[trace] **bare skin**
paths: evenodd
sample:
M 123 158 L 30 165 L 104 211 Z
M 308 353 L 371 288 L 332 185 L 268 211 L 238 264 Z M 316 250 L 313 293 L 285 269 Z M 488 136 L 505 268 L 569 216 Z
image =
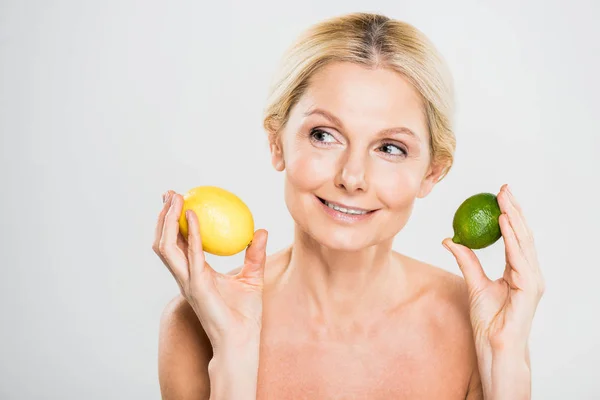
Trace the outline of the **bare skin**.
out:
M 465 287 L 461 278 L 434 267 L 395 253 L 393 267 L 402 271 L 408 285 L 401 285 L 394 291 L 394 281 L 390 280 L 389 290 L 382 293 L 381 301 L 375 304 L 345 309 L 343 313 L 326 317 L 302 297 L 302 287 L 295 284 L 287 265 L 291 251 L 287 250 L 271 258 L 268 289 L 265 294 L 263 334 L 261 338 L 261 355 L 259 371 L 259 398 L 296 399 L 413 399 L 417 398 L 446 399 L 465 399 L 472 376 L 477 369 L 476 356 L 472 338 Z
M 301 295 L 303 288 L 294 283 L 289 269 L 292 247 L 268 257 L 265 271 L 265 282 L 257 399 L 422 399 L 478 399 L 482 397 L 471 327 L 469 320 L 466 286 L 461 277 L 398 253 L 394 253 L 394 268 L 404 270 L 409 289 L 402 293 L 386 293 L 390 303 L 383 303 L 375 310 L 365 309 L 334 321 L 326 321 L 324 317 L 310 312 L 310 305 Z M 207 367 L 212 354 L 212 348 L 194 312 L 182 296 L 177 296 L 166 309 L 161 326 L 160 373 L 163 399 L 208 399 L 210 391 Z
M 466 279 L 391 250 L 394 237 L 408 222 L 416 199 L 428 196 L 445 167 L 431 161 L 429 133 L 420 95 L 402 75 L 390 70 L 346 63 L 331 63 L 314 74 L 306 91 L 291 111 L 287 123 L 271 139 L 272 164 L 277 171 L 285 172 L 285 201 L 296 227 L 292 246 L 265 259 L 267 232 L 257 230 L 242 267 L 222 276 L 204 261 L 197 218 L 191 215 L 188 241 L 177 232 L 182 200 L 176 193 L 160 214 L 153 248 L 173 274 L 182 293 L 167 306 L 161 324 L 159 355 L 159 379 L 164 400 L 211 398 L 226 399 L 272 399 L 483 399 L 526 399 L 530 398 L 530 372 L 527 342 L 535 309 L 544 289 L 531 233 L 515 198 L 504 184 L 497 196 L 502 213 L 499 221 L 506 250 L 505 276 L 495 281 L 488 279 L 474 252 L 447 239 L 443 242 L 453 254 Z
M 382 69 L 369 69 L 349 63 L 333 63 L 315 74 L 307 91 L 294 108 L 285 127 L 271 144 L 272 163 L 275 169 L 286 173 L 285 199 L 295 222 L 295 240 L 291 248 L 267 259 L 264 274 L 257 395 L 258 399 L 387 399 L 391 398 L 464 399 L 469 391 L 476 397 L 478 382 L 476 357 L 469 320 L 467 291 L 461 278 L 393 252 L 393 238 L 409 220 L 415 200 L 428 195 L 443 169 L 430 163 L 429 138 L 420 95 L 408 81 L 393 71 Z M 174 311 L 167 311 L 161 342 L 161 385 L 165 399 L 187 398 L 172 393 L 189 393 L 191 387 L 208 398 L 207 391 L 210 381 L 206 369 L 211 357 L 211 341 L 202 336 L 202 328 L 183 300 L 175 300 Z M 368 219 L 351 221 L 329 214 L 318 198 L 356 208 L 374 210 Z M 333 115 L 333 119 L 314 110 L 322 110 Z

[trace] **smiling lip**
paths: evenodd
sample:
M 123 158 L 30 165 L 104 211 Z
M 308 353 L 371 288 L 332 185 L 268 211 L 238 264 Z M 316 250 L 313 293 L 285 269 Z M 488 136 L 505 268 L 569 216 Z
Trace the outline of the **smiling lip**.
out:
M 354 223 L 370 219 L 378 209 L 372 210 L 349 207 L 339 203 L 332 203 L 315 195 L 315 199 L 317 200 L 324 212 L 335 220 L 342 223 Z M 345 210 L 337 210 L 331 207 L 331 205 L 337 208 L 344 208 Z
M 349 210 L 357 211 L 363 213 L 369 213 L 376 210 L 365 209 L 357 207 L 348 206 L 343 204 L 329 201 L 324 199 L 317 196 L 317 197 L 322 203 L 326 203 L 330 205 L 333 205 L 337 207 L 342 208 Z

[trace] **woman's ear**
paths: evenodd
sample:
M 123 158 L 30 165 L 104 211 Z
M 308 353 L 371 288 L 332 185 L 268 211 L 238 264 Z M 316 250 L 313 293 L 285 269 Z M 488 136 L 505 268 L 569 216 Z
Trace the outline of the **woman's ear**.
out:
M 285 165 L 282 146 L 280 135 L 270 135 L 270 147 L 272 162 L 273 167 L 279 172 L 283 171 L 285 169 Z
M 433 188 L 440 178 L 444 173 L 449 166 L 444 164 L 435 164 L 431 163 L 426 174 L 421 183 L 417 196 L 419 198 L 423 198 L 427 196 L 431 192 Z

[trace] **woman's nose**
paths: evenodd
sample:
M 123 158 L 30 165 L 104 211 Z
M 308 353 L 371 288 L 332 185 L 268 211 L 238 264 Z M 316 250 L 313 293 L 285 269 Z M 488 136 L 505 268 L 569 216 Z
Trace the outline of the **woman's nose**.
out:
M 335 186 L 348 192 L 363 191 L 363 192 L 367 190 L 366 172 L 366 161 L 361 155 L 355 154 L 349 156 L 344 161 L 335 178 Z

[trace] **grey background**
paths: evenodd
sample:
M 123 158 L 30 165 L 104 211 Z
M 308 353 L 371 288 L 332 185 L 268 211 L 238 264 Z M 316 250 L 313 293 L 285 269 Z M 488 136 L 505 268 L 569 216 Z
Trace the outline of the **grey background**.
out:
M 164 305 L 179 292 L 173 279 L 150 248 L 162 193 L 169 188 L 182 193 L 197 185 L 215 184 L 236 192 L 252 209 L 257 226 L 270 230 L 269 253 L 290 244 L 293 224 L 282 199 L 282 176 L 271 168 L 261 118 L 269 83 L 282 52 L 303 29 L 323 18 L 351 11 L 375 11 L 410 22 L 426 33 L 443 52 L 454 74 L 458 97 L 456 165 L 450 174 L 426 199 L 418 201 L 413 216 L 394 244 L 397 250 L 460 274 L 452 256 L 439 243 L 451 233 L 451 219 L 456 208 L 465 197 L 481 191 L 497 192 L 503 183 L 510 183 L 534 231 L 547 288 L 534 323 L 531 345 L 534 399 L 599 399 L 599 263 L 597 257 L 599 216 L 596 186 L 598 182 L 600 59 L 599 3 L 590 1 L 333 1 L 284 2 L 275 0 L 206 2 L 114 1 L 1 1 L 0 5 L 0 172 L 1 176 L 0 399 L 158 399 L 157 360 L 158 321 Z M 495 279 L 503 274 L 503 243 L 478 252 L 486 270 Z M 240 255 L 228 258 L 208 257 L 215 268 L 224 272 L 240 264 Z

